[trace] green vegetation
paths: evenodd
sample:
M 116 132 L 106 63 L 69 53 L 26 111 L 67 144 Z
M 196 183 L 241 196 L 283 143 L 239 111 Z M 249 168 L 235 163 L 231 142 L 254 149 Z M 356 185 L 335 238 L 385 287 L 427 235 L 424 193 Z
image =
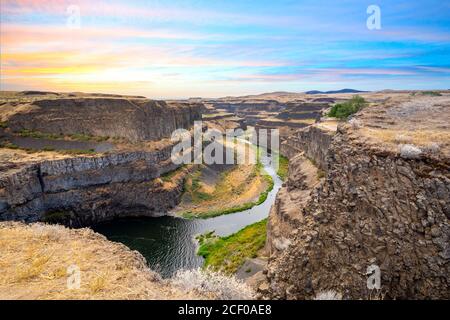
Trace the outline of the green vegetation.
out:
M 265 191 L 261 193 L 257 201 L 247 203 L 237 206 L 219 210 L 213 210 L 206 212 L 201 213 L 188 211 L 181 213 L 182 216 L 187 219 L 200 218 L 205 219 L 227 214 L 230 214 L 247 210 L 252 208 L 263 203 L 267 198 L 268 194 L 272 191 L 274 184 L 272 177 L 266 174 L 262 176 L 268 184 L 268 186 Z M 197 200 L 201 199 L 203 193 L 200 192 L 196 194 Z M 208 200 L 212 196 L 209 194 L 205 194 Z
M 54 151 L 56 150 L 52 147 L 48 146 L 43 146 L 45 147 L 41 150 L 46 151 Z
M 101 142 L 105 141 L 109 139 L 109 137 L 95 136 L 84 134 L 76 133 L 78 134 L 72 134 L 66 135 L 50 133 L 41 132 L 27 129 L 20 130 L 18 134 L 23 137 L 29 137 L 38 139 L 61 140 L 67 139 L 71 140 L 87 142 L 89 141 L 96 142 Z
M 317 178 L 320 179 L 325 177 L 326 175 L 324 171 L 319 169 L 317 171 Z
M 217 237 L 211 232 L 198 238 L 200 243 L 200 247 L 197 254 L 205 258 L 204 267 L 222 271 L 229 274 L 235 273 L 238 269 L 244 263 L 247 258 L 255 258 L 260 250 L 264 247 L 266 239 L 266 232 L 267 218 L 261 221 L 248 226 L 234 234 L 226 237 Z
M 0 121 L 0 128 L 7 128 L 8 127 L 8 123 L 3 121 Z
M 20 149 L 19 146 L 16 145 L 8 141 L 1 141 L 0 144 L 0 148 L 16 149 Z
M 435 96 L 442 96 L 442 94 L 436 91 L 422 91 L 421 93 L 422 95 Z
M 69 149 L 67 150 L 57 150 L 57 152 L 64 154 L 72 155 L 85 154 L 94 154 L 96 153 L 94 149 Z
M 195 237 L 197 241 L 198 241 L 200 245 L 203 245 L 207 243 L 208 242 L 214 241 L 218 238 L 215 234 L 215 231 L 210 231 L 203 234 L 200 234 Z
M 70 217 L 70 213 L 62 211 L 53 211 L 44 213 L 41 219 L 43 222 L 56 224 L 57 223 L 63 223 L 67 221 Z
M 177 175 L 179 172 L 183 171 L 186 167 L 186 165 L 182 165 L 174 170 L 167 172 L 161 175 L 160 176 L 161 180 L 165 182 L 169 182 L 172 181 L 173 177 Z
M 80 141 L 86 141 L 101 142 L 106 141 L 110 138 L 107 136 L 95 136 L 83 134 L 78 134 L 72 134 L 68 135 L 69 138 L 73 140 Z
M 206 119 L 218 117 L 223 117 L 234 116 L 234 114 L 232 113 L 221 112 L 221 113 L 204 114 L 202 116 L 203 119 Z
M 52 140 L 61 139 L 65 138 L 63 136 L 58 134 L 46 133 L 30 130 L 26 129 L 23 129 L 17 133 L 22 137 L 27 137 L 39 139 L 50 139 Z
M 349 117 L 351 115 L 357 112 L 361 109 L 366 106 L 367 103 L 363 97 L 357 95 L 352 97 L 352 99 L 343 103 L 336 104 L 333 106 L 328 114 L 329 117 L 334 117 L 340 119 L 345 119 Z
M 45 151 L 49 152 L 52 151 L 59 152 L 57 153 L 64 154 L 74 155 L 85 154 L 94 154 L 96 153 L 94 149 L 80 149 L 60 150 L 56 150 L 55 148 L 48 146 L 46 146 L 41 149 L 27 148 L 23 148 L 11 142 L 7 141 L 0 141 L 0 148 L 4 148 L 20 150 L 26 151 L 28 153 L 35 153 Z
M 201 172 L 200 170 L 196 170 L 196 171 L 190 174 L 191 182 L 191 184 L 185 184 L 185 192 L 189 193 L 191 197 L 193 203 L 200 203 L 198 202 L 209 200 L 213 198 L 213 195 L 200 191 L 201 189 L 200 180 Z
M 249 202 L 242 204 L 226 208 L 214 209 L 207 211 L 187 210 L 179 214 L 187 219 L 200 218 L 205 219 L 222 215 L 244 211 L 252 208 L 265 202 L 270 192 L 274 188 L 274 183 L 271 176 L 264 172 L 263 165 L 260 160 L 262 149 L 257 150 L 257 162 L 252 171 L 246 178 L 244 182 L 237 186 L 230 186 L 229 180 L 227 177 L 230 171 L 222 172 L 220 180 L 216 185 L 213 193 L 205 193 L 201 191 L 200 179 L 201 171 L 199 170 L 191 174 L 191 183 L 186 183 L 184 187 L 186 192 L 190 194 L 193 203 L 202 204 L 202 201 L 207 201 L 213 199 L 224 199 L 224 203 L 226 203 L 226 199 L 239 195 L 246 191 L 249 186 L 257 176 L 260 176 L 265 182 L 267 186 L 266 190 L 261 193 L 256 201 Z
M 279 162 L 279 166 L 277 171 L 277 175 L 281 178 L 281 180 L 285 181 L 288 175 L 289 159 L 281 155 L 280 154 L 278 158 Z

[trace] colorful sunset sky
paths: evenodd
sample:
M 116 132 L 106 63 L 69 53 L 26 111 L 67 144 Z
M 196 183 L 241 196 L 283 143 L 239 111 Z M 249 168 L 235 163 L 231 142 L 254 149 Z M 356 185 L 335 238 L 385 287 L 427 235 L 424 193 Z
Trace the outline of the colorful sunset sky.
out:
M 77 0 L 63 1 L 27 0 L 19 1 L 1 0 L 1 90 L 35 90 L 101 92 L 142 95 L 154 98 L 214 97 L 280 91 L 328 90 L 346 88 L 365 90 L 398 89 L 450 89 L 450 1 L 435 0 L 419 1 L 367 1 L 357 0 L 323 1 L 225 0 L 113 1 Z M 368 5 L 378 5 L 381 11 L 381 30 L 369 30 L 366 25 Z M 80 19 L 76 21 L 76 11 L 72 8 L 79 9 Z

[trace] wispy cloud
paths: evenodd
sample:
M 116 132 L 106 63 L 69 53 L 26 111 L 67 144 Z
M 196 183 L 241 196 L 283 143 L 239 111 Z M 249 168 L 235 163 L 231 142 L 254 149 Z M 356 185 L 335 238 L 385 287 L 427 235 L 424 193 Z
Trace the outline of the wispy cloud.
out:
M 322 89 L 355 86 L 367 89 L 378 89 L 388 85 L 399 87 L 435 86 L 445 88 L 449 87 L 450 67 L 446 61 L 450 53 L 450 17 L 444 13 L 449 7 L 442 2 L 431 0 L 427 4 L 416 1 L 379 1 L 382 9 L 382 30 L 371 31 L 366 28 L 366 6 L 359 1 L 349 0 L 337 3 L 331 0 L 277 1 L 243 2 L 239 1 L 213 2 L 204 0 L 188 1 L 175 0 L 170 2 L 133 0 L 125 2 L 121 1 L 55 0 L 1 0 L 0 60 L 1 66 L 1 89 L 95 90 L 116 91 L 158 96 L 213 95 L 233 94 L 246 90 L 250 92 L 290 89 L 301 90 L 316 88 Z M 81 29 L 71 29 L 66 27 L 68 5 L 79 5 L 81 12 Z

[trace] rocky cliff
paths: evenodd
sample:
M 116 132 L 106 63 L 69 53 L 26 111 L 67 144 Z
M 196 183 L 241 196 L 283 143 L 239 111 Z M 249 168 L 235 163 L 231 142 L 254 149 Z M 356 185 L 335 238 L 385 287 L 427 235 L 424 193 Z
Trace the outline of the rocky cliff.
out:
M 119 137 L 126 138 L 125 143 L 122 139 L 116 146 L 116 139 L 108 139 L 113 147 L 109 152 L 93 152 L 87 156 L 61 154 L 57 151 L 1 149 L 0 162 L 0 220 L 45 221 L 60 222 L 72 226 L 84 226 L 118 217 L 135 215 L 155 216 L 165 214 L 179 202 L 186 170 L 179 170 L 166 181 L 158 178 L 165 173 L 177 169 L 171 160 L 172 143 L 167 140 L 175 129 L 181 128 L 190 129 L 196 120 L 200 120 L 203 105 L 198 104 L 152 101 L 145 99 L 100 97 L 41 99 L 4 105 L 0 111 L 11 134 L 25 129 L 40 133 L 54 133 L 63 135 L 78 134 L 88 136 Z
M 401 299 L 450 298 L 450 171 L 448 98 L 383 104 L 365 109 L 349 122 L 341 125 L 335 135 L 324 134 L 317 128 L 299 132 L 292 146 L 287 148 L 290 155 L 289 179 L 280 192 L 270 214 L 267 245 L 271 254 L 266 273 L 267 283 L 260 286 L 260 295 L 267 298 L 290 299 L 311 299 L 323 292 L 331 291 L 338 297 L 353 299 Z M 376 268 L 380 270 L 381 287 L 376 290 L 366 284 Z M 427 134 L 418 136 L 416 129 Z M 326 171 L 317 175 L 318 168 Z M 299 153 L 292 152 L 295 147 Z
M 62 135 L 79 134 L 108 137 L 119 137 L 128 139 L 132 141 L 149 140 L 155 141 L 170 136 L 175 129 L 190 127 L 195 120 L 201 120 L 202 104 L 192 103 L 168 103 L 160 101 L 141 99 L 107 98 L 62 98 L 58 99 L 46 99 L 34 101 L 28 105 L 21 105 L 7 117 L 2 120 L 7 122 L 10 129 L 14 131 L 29 130 Z
M 157 216 L 163 214 L 176 205 L 182 192 L 184 175 L 182 169 L 179 175 L 174 176 L 171 182 L 166 183 L 157 178 L 161 175 L 176 168 L 171 162 L 170 157 L 172 146 L 170 145 L 160 150 L 150 151 L 141 151 L 107 154 L 96 156 L 73 157 L 64 159 L 40 161 L 11 168 L 0 173 L 0 220 L 13 220 L 36 221 L 56 218 L 66 224 L 74 226 L 82 226 L 122 216 L 137 215 Z

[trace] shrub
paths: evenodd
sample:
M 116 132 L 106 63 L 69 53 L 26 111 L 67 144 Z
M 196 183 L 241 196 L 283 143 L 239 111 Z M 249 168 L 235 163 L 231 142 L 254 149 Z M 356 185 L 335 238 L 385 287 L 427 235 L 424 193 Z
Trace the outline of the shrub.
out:
M 364 98 L 360 96 L 353 96 L 352 99 L 343 103 L 340 103 L 333 106 L 328 114 L 329 117 L 333 117 L 341 119 L 345 119 L 349 117 L 351 115 L 357 112 L 367 104 Z
M 435 96 L 442 96 L 442 94 L 436 91 L 424 91 L 423 90 L 422 95 Z
M 67 222 L 70 218 L 70 213 L 63 211 L 52 211 L 44 213 L 44 214 L 41 219 L 42 221 L 47 223 L 56 224 L 60 223 L 63 224 Z
M 419 148 L 415 146 L 410 144 L 405 144 L 407 145 L 401 145 L 400 148 L 400 155 L 402 158 L 409 159 L 415 159 L 419 158 L 422 152 L 423 151 Z
M 258 252 L 264 247 L 266 241 L 267 225 L 267 218 L 261 221 L 248 226 L 233 234 L 225 237 L 216 237 L 214 234 L 208 233 L 198 238 L 200 245 L 197 254 L 205 257 L 204 266 L 213 270 L 219 270 L 229 274 L 235 273 L 244 263 L 247 258 L 256 257 Z
M 65 150 L 59 150 L 59 152 L 63 154 L 74 155 L 78 155 L 85 154 L 89 155 L 91 154 L 95 154 L 95 150 L 93 149 L 69 149 Z
M 437 143 L 434 142 L 430 144 L 425 147 L 425 151 L 432 153 L 438 153 L 440 150 L 441 146 Z
M 277 174 L 281 179 L 281 180 L 285 181 L 288 175 L 289 159 L 281 155 L 279 155 L 279 167 L 277 173 Z
M 172 284 L 186 291 L 196 291 L 203 295 L 204 295 L 221 300 L 248 300 L 254 298 L 254 292 L 242 281 L 237 279 L 233 276 L 228 276 L 222 273 L 209 270 L 194 269 L 192 270 L 181 270 L 177 272 L 171 280 Z
M 343 294 L 337 293 L 335 291 L 329 290 L 331 291 L 322 291 L 318 293 L 314 299 L 315 300 L 342 300 L 342 295 Z

